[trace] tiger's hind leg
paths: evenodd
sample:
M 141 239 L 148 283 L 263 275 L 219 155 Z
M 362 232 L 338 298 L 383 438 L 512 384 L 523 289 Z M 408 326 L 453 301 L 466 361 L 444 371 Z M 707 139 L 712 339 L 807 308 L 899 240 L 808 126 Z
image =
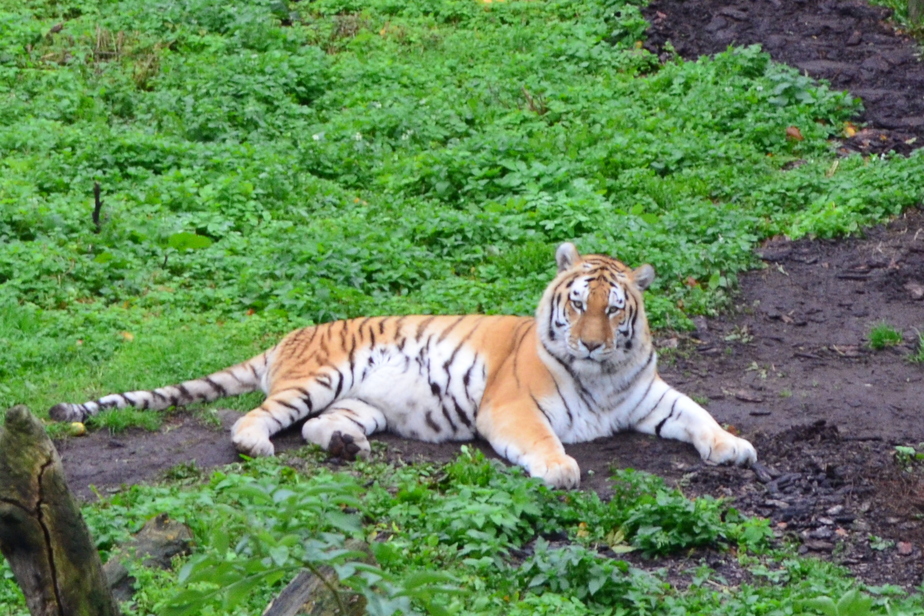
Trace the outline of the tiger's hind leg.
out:
M 335 402 L 319 416 L 308 419 L 302 429 L 303 438 L 307 441 L 321 446 L 333 456 L 349 459 L 366 458 L 370 455 L 371 449 L 367 436 L 385 429 L 388 422 L 380 409 L 358 399 L 343 399 Z
M 277 379 L 269 395 L 260 406 L 252 410 L 236 422 L 232 428 L 232 442 L 239 451 L 249 456 L 270 456 L 274 454 L 274 446 L 270 440 L 271 436 L 285 429 L 304 417 L 315 417 L 323 413 L 346 406 L 350 408 L 356 407 L 356 412 L 361 415 L 370 415 L 370 408 L 378 413 L 379 420 L 384 428 L 384 416 L 376 409 L 357 400 L 352 405 L 346 400 L 335 401 L 335 391 L 331 384 L 333 380 L 329 372 L 319 372 L 309 379 L 300 378 L 287 380 Z M 357 436 L 366 437 L 354 424 L 353 429 Z M 343 375 L 337 372 L 338 377 L 342 383 Z
M 319 393 L 315 387 L 314 395 L 308 390 L 299 386 L 281 388 L 271 393 L 260 406 L 250 411 L 235 422 L 231 430 L 233 443 L 237 450 L 249 456 L 274 456 L 274 446 L 270 440 L 271 436 L 285 429 L 305 416 L 315 413 L 316 409 L 330 403 L 331 393 L 322 387 Z

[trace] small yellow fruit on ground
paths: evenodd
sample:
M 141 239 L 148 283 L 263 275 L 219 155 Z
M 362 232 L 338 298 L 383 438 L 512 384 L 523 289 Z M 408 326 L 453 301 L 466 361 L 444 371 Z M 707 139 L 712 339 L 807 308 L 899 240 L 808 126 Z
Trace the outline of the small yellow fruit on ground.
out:
M 85 426 L 82 422 L 72 422 L 69 426 L 69 432 L 71 436 L 82 436 L 86 434 L 87 430 Z

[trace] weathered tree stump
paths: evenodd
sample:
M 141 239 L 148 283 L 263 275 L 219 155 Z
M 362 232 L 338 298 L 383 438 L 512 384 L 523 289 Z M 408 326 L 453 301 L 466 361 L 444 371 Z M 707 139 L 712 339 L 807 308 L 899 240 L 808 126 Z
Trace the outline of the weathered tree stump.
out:
M 920 24 L 924 15 L 924 0 L 908 0 L 908 12 L 909 20 L 914 24 Z
M 9 562 L 17 581 L 25 596 L 30 613 L 34 616 L 107 616 L 120 614 L 109 590 L 100 560 L 78 506 L 67 487 L 60 458 L 38 419 L 23 405 L 8 409 L 4 426 L 0 426 L 0 550 Z
M 324 579 L 309 571 L 301 571 L 265 609 L 262 616 L 363 616 L 366 612 L 366 601 L 364 597 L 340 586 L 336 572 L 330 566 L 322 566 L 317 571 Z M 373 564 L 374 558 L 367 544 L 353 540 L 348 540 L 345 548 L 364 552 L 367 556 L 361 560 Z

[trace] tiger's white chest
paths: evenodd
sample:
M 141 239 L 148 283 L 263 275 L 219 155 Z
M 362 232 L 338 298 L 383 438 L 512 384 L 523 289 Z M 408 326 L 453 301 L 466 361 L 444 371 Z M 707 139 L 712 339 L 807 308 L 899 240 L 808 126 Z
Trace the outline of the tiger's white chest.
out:
M 576 378 L 562 370 L 555 371 L 558 385 L 555 395 L 550 395 L 539 401 L 556 434 L 563 443 L 585 442 L 629 429 L 650 411 L 650 401 L 653 393 L 660 395 L 668 386 L 656 378 L 656 355 L 640 355 L 635 360 L 613 374 L 578 374 Z

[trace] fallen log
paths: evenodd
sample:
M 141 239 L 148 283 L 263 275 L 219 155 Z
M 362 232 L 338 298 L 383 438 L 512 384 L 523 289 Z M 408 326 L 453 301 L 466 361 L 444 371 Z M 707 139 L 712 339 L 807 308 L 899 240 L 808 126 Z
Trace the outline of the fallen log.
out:
M 912 24 L 917 25 L 921 23 L 924 16 L 924 0 L 908 0 L 908 17 Z
M 363 616 L 366 612 L 366 598 L 340 586 L 336 572 L 330 566 L 321 566 L 314 572 L 302 570 L 265 609 L 262 616 Z M 362 560 L 370 564 L 375 561 L 367 544 L 355 540 L 347 540 L 345 548 L 363 552 L 367 555 Z
M 67 487 L 60 459 L 42 424 L 25 406 L 19 405 L 6 411 L 5 425 L 0 427 L 0 551 L 8 561 L 33 616 L 118 616 L 119 611 L 107 585 L 99 557 L 77 504 Z

